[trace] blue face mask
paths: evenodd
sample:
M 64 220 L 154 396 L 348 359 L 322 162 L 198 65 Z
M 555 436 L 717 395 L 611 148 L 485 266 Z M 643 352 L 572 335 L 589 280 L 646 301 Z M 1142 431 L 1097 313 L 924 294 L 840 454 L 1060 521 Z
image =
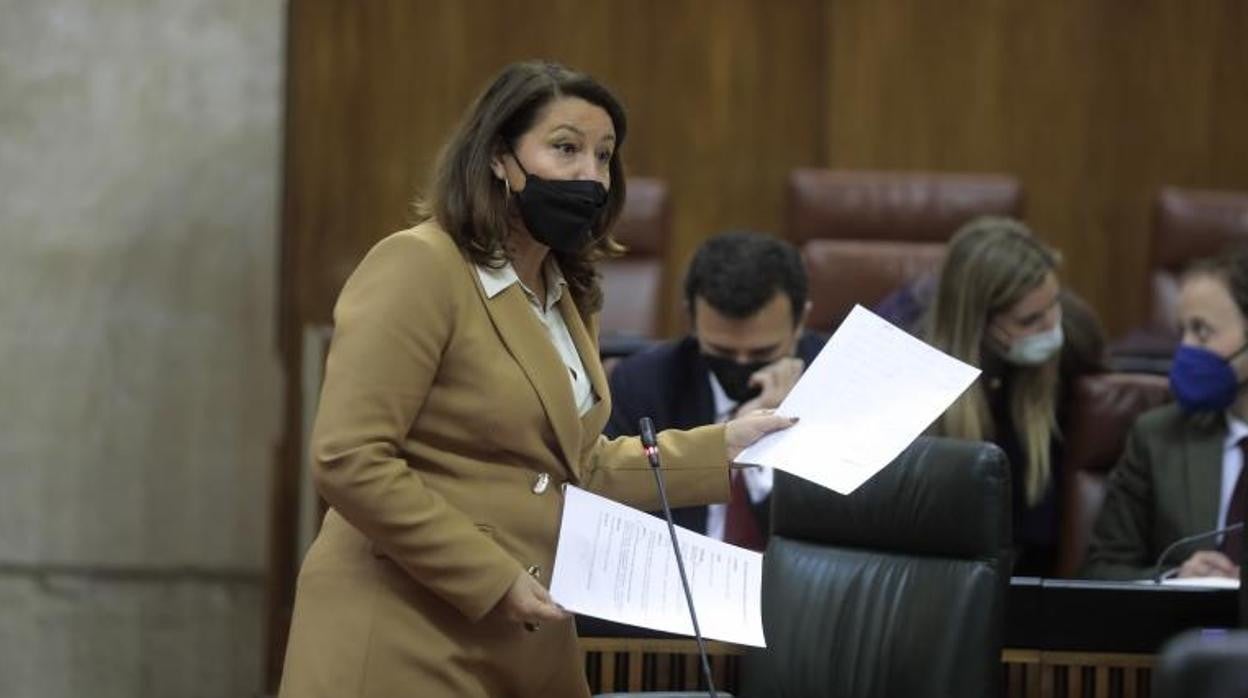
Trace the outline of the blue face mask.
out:
M 1192 345 L 1181 345 L 1174 355 L 1169 377 L 1171 390 L 1182 409 L 1189 412 L 1202 411 L 1221 411 L 1231 406 L 1239 392 L 1240 382 L 1229 362 L 1248 348 L 1247 344 L 1228 357 L 1223 357 L 1213 351 Z

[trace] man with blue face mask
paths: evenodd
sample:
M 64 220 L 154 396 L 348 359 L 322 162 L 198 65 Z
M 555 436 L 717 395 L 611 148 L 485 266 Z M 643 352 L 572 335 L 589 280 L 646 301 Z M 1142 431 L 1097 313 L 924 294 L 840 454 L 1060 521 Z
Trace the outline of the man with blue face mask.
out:
M 1096 524 L 1084 571 L 1088 577 L 1124 579 L 1149 577 L 1160 553 L 1180 539 L 1242 523 L 1248 513 L 1248 477 L 1244 477 L 1245 454 L 1248 449 L 1248 392 L 1244 388 L 1248 367 L 1248 252 L 1241 250 L 1217 259 L 1197 263 L 1184 275 L 1180 286 L 1179 309 L 1182 340 L 1171 367 L 1170 384 L 1176 402 L 1141 415 L 1133 427 L 1121 461 L 1110 475 L 1105 505 Z M 1207 537 L 1178 547 L 1161 564 L 1171 574 L 1183 577 L 1238 577 L 1244 551 L 1243 529 Z
M 635 435 L 640 417 L 650 416 L 658 429 L 711 424 L 758 409 L 776 408 L 825 343 L 826 337 L 803 331 L 803 323 L 808 312 L 807 281 L 798 251 L 785 241 L 759 233 L 735 232 L 715 236 L 698 248 L 687 272 L 684 293 L 693 334 L 628 357 L 613 370 L 610 383 L 614 411 L 606 429 L 607 436 Z M 731 503 L 674 510 L 677 524 L 741 546 L 761 550 L 767 540 L 771 471 L 759 468 L 734 472 Z

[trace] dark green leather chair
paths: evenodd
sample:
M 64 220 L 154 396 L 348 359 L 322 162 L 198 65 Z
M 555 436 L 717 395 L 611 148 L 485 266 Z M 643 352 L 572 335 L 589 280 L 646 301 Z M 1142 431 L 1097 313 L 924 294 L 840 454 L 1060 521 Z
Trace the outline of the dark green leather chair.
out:
M 846 698 L 998 696 L 1000 692 L 1004 605 L 1011 564 L 1010 472 L 1004 454 L 994 445 L 922 436 L 879 474 L 846 497 L 778 471 L 772 498 L 773 531 L 764 559 L 762 612 L 768 649 L 746 655 L 738 695 L 747 698 Z
M 1154 671 L 1153 695 L 1157 698 L 1248 698 L 1248 631 L 1235 631 L 1225 632 L 1193 630 L 1179 635 L 1164 646 Z

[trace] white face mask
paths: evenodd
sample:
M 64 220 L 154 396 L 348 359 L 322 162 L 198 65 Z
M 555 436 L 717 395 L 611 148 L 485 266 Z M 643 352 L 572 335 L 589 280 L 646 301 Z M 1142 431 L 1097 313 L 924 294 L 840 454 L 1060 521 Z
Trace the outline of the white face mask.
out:
M 1022 337 L 1016 340 L 1002 353 L 1002 357 L 1009 363 L 1021 366 L 1037 366 L 1046 362 L 1059 352 L 1065 340 L 1060 321 L 1050 330 Z

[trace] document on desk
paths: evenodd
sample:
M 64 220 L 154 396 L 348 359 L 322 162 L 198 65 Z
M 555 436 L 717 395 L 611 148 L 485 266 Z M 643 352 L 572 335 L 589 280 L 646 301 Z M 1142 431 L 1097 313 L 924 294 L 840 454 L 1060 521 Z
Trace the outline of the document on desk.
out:
M 1160 586 L 1205 589 L 1223 589 L 1238 590 L 1240 586 L 1240 580 L 1236 578 L 1216 577 L 1188 577 L 1184 578 L 1172 577 L 1161 580 Z M 1159 583 L 1151 579 L 1138 581 L 1142 584 L 1155 585 Z
M 783 470 L 847 495 L 893 460 L 972 384 L 981 371 L 930 346 L 860 306 L 855 306 L 776 411 L 783 415 L 801 417 L 798 423 L 789 429 L 769 435 L 741 453 L 736 460 Z
M 645 628 L 692 636 L 693 630 L 666 521 L 586 491 L 568 485 L 550 590 L 553 599 L 565 608 L 578 613 Z M 765 647 L 761 616 L 762 554 L 745 550 L 677 526 L 676 530 L 702 634 L 706 638 L 759 647 Z

